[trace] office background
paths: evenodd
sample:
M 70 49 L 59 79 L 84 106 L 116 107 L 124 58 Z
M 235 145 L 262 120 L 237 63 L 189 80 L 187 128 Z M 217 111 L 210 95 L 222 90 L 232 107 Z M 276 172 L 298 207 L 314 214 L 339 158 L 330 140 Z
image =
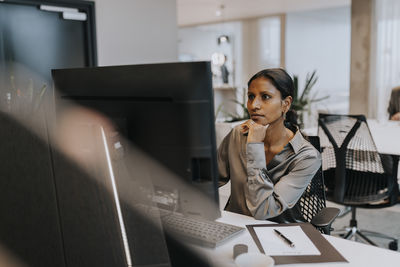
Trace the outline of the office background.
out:
M 271 10 L 255 14 L 248 13 L 244 16 L 229 17 L 229 1 L 216 1 L 214 10 L 209 10 L 212 14 L 208 20 L 202 20 L 188 13 L 187 9 L 202 9 L 192 2 L 188 4 L 183 1 L 167 0 L 95 0 L 95 5 L 97 52 L 98 66 L 177 61 L 182 60 L 209 60 L 205 54 L 200 54 L 191 43 L 191 36 L 201 37 L 199 31 L 210 29 L 219 33 L 210 37 L 214 44 L 198 45 L 204 40 L 196 40 L 197 45 L 204 48 L 211 47 L 221 48 L 216 45 L 216 39 L 221 33 L 231 36 L 231 42 L 237 44 L 229 60 L 235 60 L 235 68 L 231 70 L 231 88 L 243 88 L 249 75 L 262 67 L 285 66 L 291 74 L 297 74 L 304 80 L 306 73 L 316 69 L 320 79 L 316 86 L 322 96 L 326 94 L 331 95 L 325 104 L 331 111 L 358 113 L 362 113 L 371 118 L 384 119 L 389 89 L 400 82 L 399 71 L 400 53 L 396 52 L 399 46 L 394 45 L 399 39 L 399 33 L 395 30 L 399 21 L 398 14 L 389 11 L 399 10 L 396 1 L 337 1 L 333 4 L 323 1 L 327 5 L 317 4 L 307 7 L 286 0 L 282 6 L 272 7 L 273 1 L 269 2 Z M 261 45 L 250 40 L 259 40 L 278 53 L 270 53 L 267 57 L 262 57 Z M 242 90 L 227 93 L 239 98 Z M 215 16 L 215 12 L 224 4 L 221 16 Z M 321 103 L 313 107 L 315 111 L 325 105 Z M 265 38 L 258 34 L 264 30 L 268 32 Z M 276 36 L 280 38 L 276 44 Z M 223 91 L 221 98 L 225 96 Z
M 199 1 L 146 0 L 142 1 L 106 0 L 96 0 L 98 59 L 99 65 L 122 64 L 183 60 L 210 60 L 210 55 L 216 51 L 230 52 L 231 59 L 235 61 L 231 86 L 238 88 L 244 87 L 249 75 L 264 67 L 284 66 L 292 74 L 299 75 L 300 83 L 304 82 L 307 73 L 316 70 L 319 80 L 316 86 L 319 96 L 331 95 L 328 99 L 313 106 L 309 126 L 316 126 L 316 114 L 319 109 L 340 113 L 364 113 L 367 117 L 387 120 L 386 110 L 391 88 L 400 84 L 400 55 L 398 45 L 400 34 L 398 30 L 400 21 L 399 2 L 387 0 L 366 1 L 362 0 L 326 1 L 279 1 L 255 1 L 248 7 L 240 6 L 240 1 L 211 1 L 207 6 Z M 242 91 L 216 90 L 214 94 L 218 103 L 216 107 L 228 98 L 242 99 Z M 393 207 L 387 211 L 392 213 L 383 215 L 377 213 L 370 222 L 373 229 L 387 229 L 379 218 L 390 216 L 397 219 L 397 209 Z M 231 36 L 231 48 L 218 46 L 216 38 L 221 35 Z M 226 100 L 223 104 L 233 111 L 242 112 L 237 106 Z M 345 225 L 349 218 L 337 221 L 337 227 Z M 262 46 L 267 46 L 270 51 L 268 55 L 263 54 Z M 361 212 L 361 216 L 367 217 L 369 211 Z M 230 5 L 234 5 L 240 9 L 231 9 Z M 392 228 L 393 234 L 397 234 L 397 230 Z M 260 2 L 265 2 L 266 6 L 262 6 Z
M 206 52 L 216 46 L 216 36 L 226 34 L 231 37 L 232 57 L 227 59 L 235 66 L 230 66 L 232 85 L 237 88 L 243 87 L 249 76 L 262 67 L 283 66 L 292 74 L 299 76 L 300 86 L 304 82 L 307 73 L 316 70 L 319 80 L 316 86 L 320 96 L 331 95 L 328 99 L 315 105 L 314 110 L 328 107 L 329 111 L 359 113 L 368 114 L 368 117 L 382 119 L 387 117 L 386 109 L 391 88 L 400 83 L 397 44 L 399 37 L 398 26 L 397 2 L 387 0 L 365 1 L 283 1 L 280 5 L 270 1 L 261 6 L 261 1 L 256 1 L 245 9 L 240 6 L 240 1 L 211 1 L 206 4 L 194 1 L 127 1 L 119 0 L 115 1 L 97 0 L 96 5 L 98 60 L 99 65 L 131 64 L 168 61 L 210 59 L 211 53 L 226 49 L 220 46 L 219 50 Z M 268 46 L 269 54 L 263 53 L 262 47 Z M 215 15 L 220 9 L 220 16 Z

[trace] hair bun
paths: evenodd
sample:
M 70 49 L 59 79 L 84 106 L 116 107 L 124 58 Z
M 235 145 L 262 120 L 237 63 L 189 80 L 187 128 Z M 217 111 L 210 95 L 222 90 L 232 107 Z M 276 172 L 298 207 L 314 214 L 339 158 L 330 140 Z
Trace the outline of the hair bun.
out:
M 297 113 L 294 109 L 290 109 L 286 114 L 285 124 L 287 128 L 288 128 L 294 132 L 296 132 L 299 126 L 298 121 L 298 117 Z

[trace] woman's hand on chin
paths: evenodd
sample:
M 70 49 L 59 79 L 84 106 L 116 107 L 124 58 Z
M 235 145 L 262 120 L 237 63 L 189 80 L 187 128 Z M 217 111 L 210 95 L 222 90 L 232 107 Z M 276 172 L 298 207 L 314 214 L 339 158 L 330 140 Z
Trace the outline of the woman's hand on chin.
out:
M 248 132 L 250 128 L 250 127 L 252 123 L 253 125 L 254 121 L 250 119 L 245 122 L 241 124 L 241 132 L 244 134 L 248 134 Z
M 246 133 L 248 134 L 247 143 L 256 142 L 264 142 L 265 137 L 267 128 L 268 128 L 268 125 L 263 125 L 255 123 L 254 121 L 250 119 L 245 122 L 241 125 L 242 129 L 241 130 L 242 133 Z

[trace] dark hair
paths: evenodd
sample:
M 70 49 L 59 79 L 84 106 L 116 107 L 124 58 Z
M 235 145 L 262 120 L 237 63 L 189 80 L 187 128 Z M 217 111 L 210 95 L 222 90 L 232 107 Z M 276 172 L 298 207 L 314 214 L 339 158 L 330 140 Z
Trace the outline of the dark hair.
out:
M 264 78 L 269 80 L 273 84 L 276 89 L 280 91 L 282 100 L 289 96 L 291 96 L 294 100 L 294 94 L 295 90 L 293 81 L 289 74 L 282 68 L 273 68 L 269 69 L 265 69 L 260 71 L 251 77 L 248 83 L 248 88 L 253 80 L 260 78 Z M 290 109 L 286 114 L 285 125 L 288 128 L 295 133 L 297 130 L 299 125 L 297 121 L 298 116 L 294 109 Z

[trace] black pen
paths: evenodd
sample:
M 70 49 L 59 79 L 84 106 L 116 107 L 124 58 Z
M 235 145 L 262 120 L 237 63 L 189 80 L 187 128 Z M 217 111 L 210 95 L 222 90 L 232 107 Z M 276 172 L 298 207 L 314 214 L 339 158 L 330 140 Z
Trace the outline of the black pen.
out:
M 295 244 L 291 241 L 279 231 L 275 229 L 274 230 L 285 242 L 289 244 L 290 247 L 295 247 Z

